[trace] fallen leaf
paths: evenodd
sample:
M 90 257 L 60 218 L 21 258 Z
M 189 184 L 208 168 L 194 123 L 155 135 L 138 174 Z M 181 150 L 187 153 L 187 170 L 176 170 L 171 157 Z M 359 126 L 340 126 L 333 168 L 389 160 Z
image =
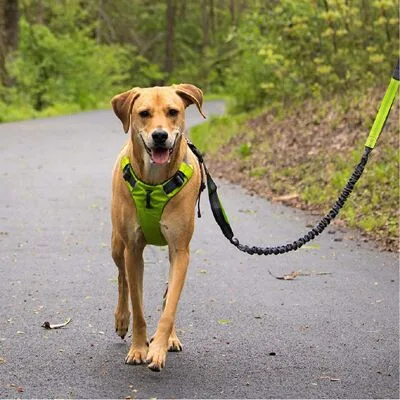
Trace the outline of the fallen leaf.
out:
M 5 359 L 1 357 L 0 358 L 0 364 L 4 364 L 5 363 Z
M 329 376 L 321 376 L 320 379 L 327 379 L 332 382 L 338 382 L 341 380 L 338 378 L 333 378 Z
M 271 271 L 269 271 L 270 275 L 279 280 L 293 280 L 300 275 L 301 275 L 301 272 L 297 271 L 294 271 L 289 274 L 281 276 L 276 276 L 271 273 Z
M 320 249 L 320 245 L 318 244 L 311 244 L 309 245 L 304 245 L 300 248 L 303 249 Z
M 51 324 L 47 321 L 45 321 L 42 325 L 43 328 L 48 329 L 58 329 L 63 327 L 70 323 L 72 320 L 73 319 L 69 318 L 63 323 L 59 324 Z
M 223 325 L 227 325 L 231 324 L 231 321 L 226 319 L 220 319 L 222 320 L 218 320 L 218 324 Z
M 26 333 L 22 331 L 21 331 L 17 331 L 16 333 L 20 335 L 22 335 Z
M 240 213 L 249 214 L 255 214 L 258 213 L 254 210 L 246 209 L 240 209 L 238 210 Z
M 200 274 L 206 274 L 209 272 L 205 269 L 202 269 L 198 271 Z
M 294 200 L 300 197 L 298 193 L 292 193 L 294 194 L 290 194 L 274 197 L 273 196 L 272 201 L 289 201 Z

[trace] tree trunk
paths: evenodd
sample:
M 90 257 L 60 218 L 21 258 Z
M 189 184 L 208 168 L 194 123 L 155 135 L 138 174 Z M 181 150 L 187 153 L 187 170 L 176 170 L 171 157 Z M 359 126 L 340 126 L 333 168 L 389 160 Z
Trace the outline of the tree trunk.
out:
M 0 82 L 6 86 L 10 86 L 12 82 L 7 73 L 6 64 L 7 55 L 18 48 L 19 28 L 19 15 L 18 0 L 0 0 Z
M 215 22 L 215 11 L 214 0 L 209 0 L 209 14 L 210 22 L 211 36 L 211 40 L 214 45 L 215 43 L 215 37 L 216 33 Z
M 202 12 L 202 21 L 203 41 L 202 46 L 204 52 L 204 49 L 208 47 L 210 43 L 209 36 L 209 25 L 208 4 L 208 0 L 202 0 L 201 4 Z
M 5 84 L 6 82 L 6 76 L 7 76 L 5 64 L 6 56 L 6 46 L 5 23 L 5 0 L 0 0 L 0 84 Z
M 101 39 L 102 34 L 101 29 L 102 17 L 103 9 L 102 11 L 103 1 L 101 0 L 98 1 L 97 12 L 97 16 L 96 35 L 96 43 L 101 43 Z
M 5 0 L 5 6 L 4 10 L 5 22 L 6 46 L 7 53 L 10 51 L 16 50 L 18 48 L 19 30 L 19 15 L 18 0 Z
M 174 37 L 175 19 L 176 5 L 175 0 L 167 0 L 166 19 L 166 23 L 167 27 L 166 32 L 166 40 L 165 44 L 166 46 L 165 51 L 166 49 L 165 58 L 165 71 L 167 74 L 167 78 L 169 78 L 173 71 L 174 65 Z
M 36 23 L 39 24 L 44 24 L 44 14 L 45 16 L 44 5 L 43 0 L 38 0 L 37 2 L 37 6 Z
M 230 7 L 231 21 L 232 25 L 235 25 L 236 23 L 236 17 L 235 2 L 234 0 L 230 0 L 230 4 L 229 9 Z

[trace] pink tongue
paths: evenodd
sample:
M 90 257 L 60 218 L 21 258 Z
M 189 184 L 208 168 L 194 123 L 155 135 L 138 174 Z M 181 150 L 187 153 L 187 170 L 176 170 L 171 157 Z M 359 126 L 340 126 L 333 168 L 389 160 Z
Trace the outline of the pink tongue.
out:
M 169 158 L 169 150 L 167 149 L 152 149 L 152 157 L 153 161 L 157 164 L 163 164 L 167 162 Z

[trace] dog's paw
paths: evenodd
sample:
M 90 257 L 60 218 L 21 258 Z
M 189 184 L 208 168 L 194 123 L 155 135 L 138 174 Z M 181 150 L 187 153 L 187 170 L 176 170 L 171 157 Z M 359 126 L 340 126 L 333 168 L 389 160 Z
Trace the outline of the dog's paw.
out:
M 146 363 L 146 360 L 148 352 L 148 347 L 147 345 L 143 346 L 136 346 L 132 345 L 125 359 L 125 363 L 128 364 L 134 365 L 138 365 Z
M 180 352 L 183 350 L 183 346 L 179 339 L 175 333 L 171 333 L 171 334 L 168 341 L 168 351 L 171 352 Z M 150 340 L 150 343 L 152 343 L 154 339 L 154 335 Z
M 124 339 L 128 331 L 130 317 L 130 313 L 129 311 L 125 312 L 120 312 L 116 311 L 115 314 L 115 328 L 117 335 Z
M 164 368 L 166 360 L 167 350 L 167 346 L 158 345 L 158 344 L 153 341 L 150 345 L 146 361 L 149 365 L 148 364 L 148 368 L 155 372 L 160 372 L 162 368 Z
M 182 351 L 183 347 L 182 344 L 177 336 L 171 334 L 168 341 L 168 351 L 171 352 L 178 352 Z

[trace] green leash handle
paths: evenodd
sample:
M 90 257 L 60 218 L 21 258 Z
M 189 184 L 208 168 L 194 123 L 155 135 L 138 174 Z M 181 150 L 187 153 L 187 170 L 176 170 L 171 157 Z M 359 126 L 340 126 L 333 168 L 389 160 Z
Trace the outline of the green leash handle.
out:
M 384 126 L 394 101 L 396 97 L 400 82 L 399 83 L 400 77 L 400 70 L 399 72 L 400 65 L 398 60 L 396 67 L 394 71 L 390 82 L 383 99 L 377 115 L 369 134 L 368 138 L 365 144 L 366 147 L 373 149 L 375 146 L 381 132 Z

